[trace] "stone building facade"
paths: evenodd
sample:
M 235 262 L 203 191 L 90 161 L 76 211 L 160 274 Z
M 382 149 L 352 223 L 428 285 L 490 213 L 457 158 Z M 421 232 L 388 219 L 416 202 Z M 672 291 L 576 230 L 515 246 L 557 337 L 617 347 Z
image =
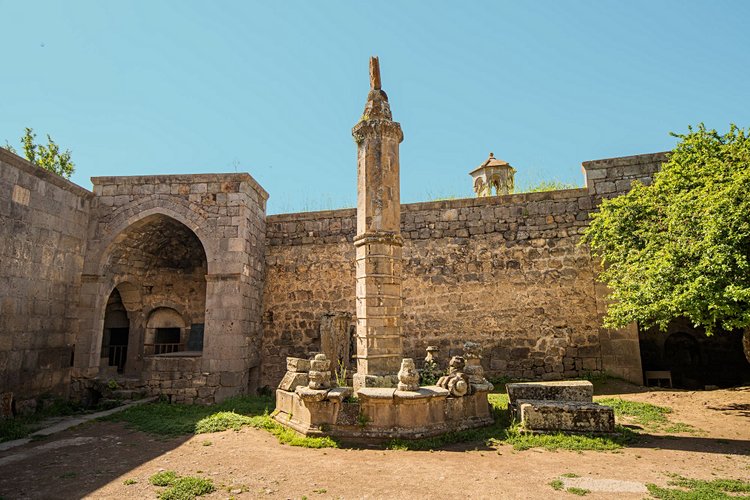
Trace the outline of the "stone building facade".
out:
M 20 408 L 44 394 L 79 396 L 93 380 L 137 379 L 149 393 L 167 395 L 174 401 L 206 403 L 276 385 L 285 372 L 285 356 L 304 356 L 334 342 L 342 353 L 354 334 L 356 320 L 355 209 L 266 216 L 267 194 L 249 174 L 184 175 L 93 178 L 93 193 L 39 168 L 0 148 L 0 391 Z M 596 280 L 599 265 L 579 242 L 590 215 L 602 198 L 626 192 L 635 178 L 647 183 L 666 157 L 662 153 L 584 162 L 586 188 L 401 205 L 403 327 L 405 356 L 422 359 L 427 345 L 438 345 L 443 364 L 468 340 L 482 343 L 487 376 L 553 380 L 604 371 L 638 383 L 643 380 L 637 327 L 613 331 L 601 328 L 606 292 Z

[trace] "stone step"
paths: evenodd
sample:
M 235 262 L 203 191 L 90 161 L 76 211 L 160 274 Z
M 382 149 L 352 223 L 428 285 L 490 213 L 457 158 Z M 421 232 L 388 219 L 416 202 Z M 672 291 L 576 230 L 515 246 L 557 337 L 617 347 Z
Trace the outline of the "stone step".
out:
M 119 377 L 115 379 L 119 386 L 123 389 L 133 390 L 134 389 L 141 389 L 146 387 L 146 383 L 138 378 L 125 378 Z
M 518 400 L 535 400 L 587 402 L 591 403 L 593 395 L 593 386 L 590 381 L 580 380 L 573 380 L 569 381 L 530 382 L 520 383 L 508 383 L 506 386 L 510 406 L 515 407 Z
M 551 432 L 558 431 L 568 432 L 597 433 L 612 433 L 615 429 L 615 423 L 614 412 L 612 408 L 595 403 L 575 401 L 525 400 L 518 400 L 514 417 L 520 420 L 525 429 L 533 431 Z
M 118 390 L 112 391 L 112 397 L 121 400 L 134 400 L 141 399 L 146 396 L 146 391 L 137 389 L 120 389 Z

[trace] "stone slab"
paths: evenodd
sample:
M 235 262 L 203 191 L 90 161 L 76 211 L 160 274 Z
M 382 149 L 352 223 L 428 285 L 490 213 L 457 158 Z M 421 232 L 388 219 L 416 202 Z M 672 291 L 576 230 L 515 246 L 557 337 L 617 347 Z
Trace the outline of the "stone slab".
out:
M 352 395 L 353 391 L 351 387 L 336 387 L 329 390 L 327 396 L 328 399 L 337 399 L 342 400 Z
M 612 408 L 595 403 L 567 401 L 529 400 L 518 400 L 517 404 L 518 408 L 517 415 L 526 429 L 536 431 L 555 432 L 553 431 L 608 433 L 614 432 L 615 424 L 614 412 Z
M 357 393 L 360 398 L 383 399 L 393 399 L 396 388 L 368 387 L 363 387 L 358 390 Z
M 509 399 L 509 404 L 515 407 L 518 400 L 538 400 L 559 401 L 592 402 L 593 392 L 593 386 L 591 382 L 583 380 L 574 380 L 570 381 L 529 382 L 521 383 L 507 383 L 506 387 Z
M 297 387 L 303 386 L 307 386 L 309 382 L 308 373 L 300 373 L 291 371 L 287 371 L 285 375 L 277 388 L 286 391 L 295 391 Z

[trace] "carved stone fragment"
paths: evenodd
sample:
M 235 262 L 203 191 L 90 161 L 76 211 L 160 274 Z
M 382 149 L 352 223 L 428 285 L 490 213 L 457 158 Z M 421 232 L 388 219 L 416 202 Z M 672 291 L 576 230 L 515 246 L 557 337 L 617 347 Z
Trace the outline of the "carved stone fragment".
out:
M 404 358 L 402 361 L 400 370 L 398 373 L 399 382 L 397 387 L 399 391 L 415 391 L 419 389 L 419 376 L 413 358 Z

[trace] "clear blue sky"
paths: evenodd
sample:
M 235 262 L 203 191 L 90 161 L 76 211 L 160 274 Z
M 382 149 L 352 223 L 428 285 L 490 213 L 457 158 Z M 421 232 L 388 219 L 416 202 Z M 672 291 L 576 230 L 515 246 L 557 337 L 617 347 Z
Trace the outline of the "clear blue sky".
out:
M 270 192 L 269 213 L 355 205 L 356 151 L 350 132 L 362 111 L 368 89 L 368 56 L 380 56 L 383 84 L 406 138 L 401 146 L 402 202 L 422 201 L 438 197 L 471 195 L 470 171 L 492 152 L 516 166 L 518 185 L 548 179 L 582 184 L 581 161 L 671 149 L 676 140 L 668 135 L 700 122 L 724 132 L 730 122 L 750 127 L 750 1 L 573 1 L 500 2 L 228 1 L 0 1 L 3 71 L 0 80 L 0 143 L 17 144 L 25 125 L 71 149 L 78 169 L 71 180 L 90 189 L 90 176 L 248 171 Z

